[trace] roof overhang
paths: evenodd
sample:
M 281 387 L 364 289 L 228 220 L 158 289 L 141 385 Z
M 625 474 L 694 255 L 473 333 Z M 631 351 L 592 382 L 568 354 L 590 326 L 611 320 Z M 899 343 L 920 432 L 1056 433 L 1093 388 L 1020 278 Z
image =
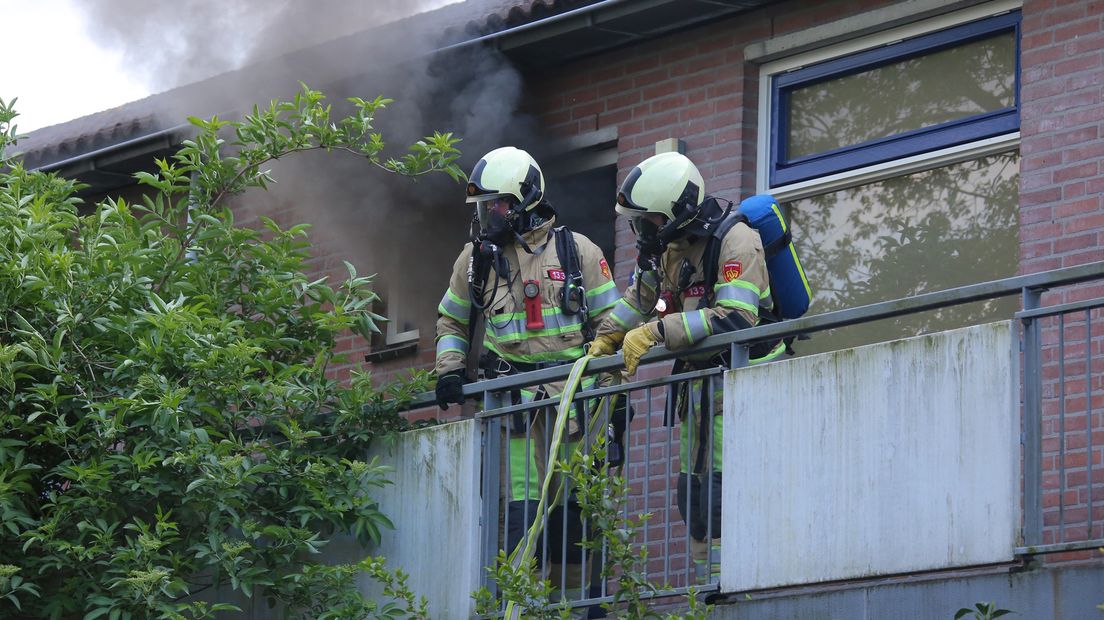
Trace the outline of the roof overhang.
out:
M 683 30 L 722 18 L 761 8 L 779 0 L 604 0 L 581 7 L 510 27 L 449 46 L 445 50 L 480 43 L 490 44 L 524 66 L 545 67 L 569 62 L 627 45 Z
M 35 169 L 45 172 L 53 172 L 63 177 L 73 179 L 87 186 L 79 192 L 79 197 L 107 192 L 134 184 L 134 174 L 139 171 L 154 171 L 154 159 L 169 157 L 188 134 L 190 126 L 182 125 L 141 136 L 73 157 L 43 165 Z
M 470 35 L 457 43 L 437 49 L 436 53 L 474 45 L 490 45 L 524 67 L 539 68 L 555 66 L 649 39 L 681 31 L 713 21 L 760 8 L 780 0 L 599 0 L 588 2 L 565 0 L 503 2 L 511 19 L 489 17 L 483 22 L 484 34 Z M 77 179 L 89 186 L 83 194 L 109 191 L 130 184 L 134 172 L 151 166 L 154 157 L 166 157 L 195 129 L 187 125 L 161 129 L 151 122 L 145 134 L 132 130 L 122 132 L 123 141 L 112 143 L 109 130 L 96 126 L 91 138 L 104 146 L 56 160 L 45 153 L 35 153 L 28 162 L 31 167 Z M 127 104 L 112 112 L 123 116 L 142 106 Z M 105 123 L 109 120 L 95 115 L 79 121 Z M 74 130 L 75 124 L 57 126 L 54 131 Z M 499 23 L 498 30 L 485 33 L 491 23 Z M 551 12 L 538 15 L 538 9 Z M 565 6 L 577 7 L 562 11 Z

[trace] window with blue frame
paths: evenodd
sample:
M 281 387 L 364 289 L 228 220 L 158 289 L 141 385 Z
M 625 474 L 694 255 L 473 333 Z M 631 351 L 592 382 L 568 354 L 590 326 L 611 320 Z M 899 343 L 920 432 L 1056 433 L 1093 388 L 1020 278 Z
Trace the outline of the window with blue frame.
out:
M 769 186 L 777 187 L 1015 132 L 1019 130 L 1019 11 L 1014 11 L 803 67 L 771 77 Z

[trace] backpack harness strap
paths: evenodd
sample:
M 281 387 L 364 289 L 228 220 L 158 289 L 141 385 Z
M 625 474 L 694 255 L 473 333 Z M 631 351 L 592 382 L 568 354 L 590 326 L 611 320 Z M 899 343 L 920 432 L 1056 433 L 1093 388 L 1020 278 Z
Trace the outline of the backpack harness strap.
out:
M 566 277 L 560 298 L 562 313 L 569 315 L 579 315 L 582 321 L 582 331 L 585 343 L 593 340 L 595 334 L 589 323 L 589 311 L 581 266 L 578 254 L 578 248 L 573 235 L 566 227 L 561 226 L 553 229 L 556 241 L 556 250 Z

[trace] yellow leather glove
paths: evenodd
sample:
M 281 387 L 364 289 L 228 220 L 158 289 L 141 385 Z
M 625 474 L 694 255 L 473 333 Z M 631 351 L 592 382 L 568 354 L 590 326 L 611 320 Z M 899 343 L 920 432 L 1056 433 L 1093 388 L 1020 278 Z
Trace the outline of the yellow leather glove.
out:
M 599 335 L 592 340 L 588 350 L 588 354 L 596 357 L 612 355 L 616 352 L 625 336 L 625 332 L 616 332 L 612 333 Z
M 622 346 L 626 375 L 635 375 L 640 358 L 659 341 L 657 331 L 653 324 L 645 324 L 631 330 L 625 335 Z

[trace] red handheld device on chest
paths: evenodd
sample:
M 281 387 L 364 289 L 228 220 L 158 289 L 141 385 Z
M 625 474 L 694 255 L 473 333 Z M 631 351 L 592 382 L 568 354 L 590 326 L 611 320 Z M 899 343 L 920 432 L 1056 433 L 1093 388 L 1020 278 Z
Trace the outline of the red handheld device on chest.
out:
M 540 288 L 538 280 L 526 280 L 523 285 L 524 301 L 526 320 L 526 330 L 544 329 L 545 325 L 543 318 L 540 295 Z

